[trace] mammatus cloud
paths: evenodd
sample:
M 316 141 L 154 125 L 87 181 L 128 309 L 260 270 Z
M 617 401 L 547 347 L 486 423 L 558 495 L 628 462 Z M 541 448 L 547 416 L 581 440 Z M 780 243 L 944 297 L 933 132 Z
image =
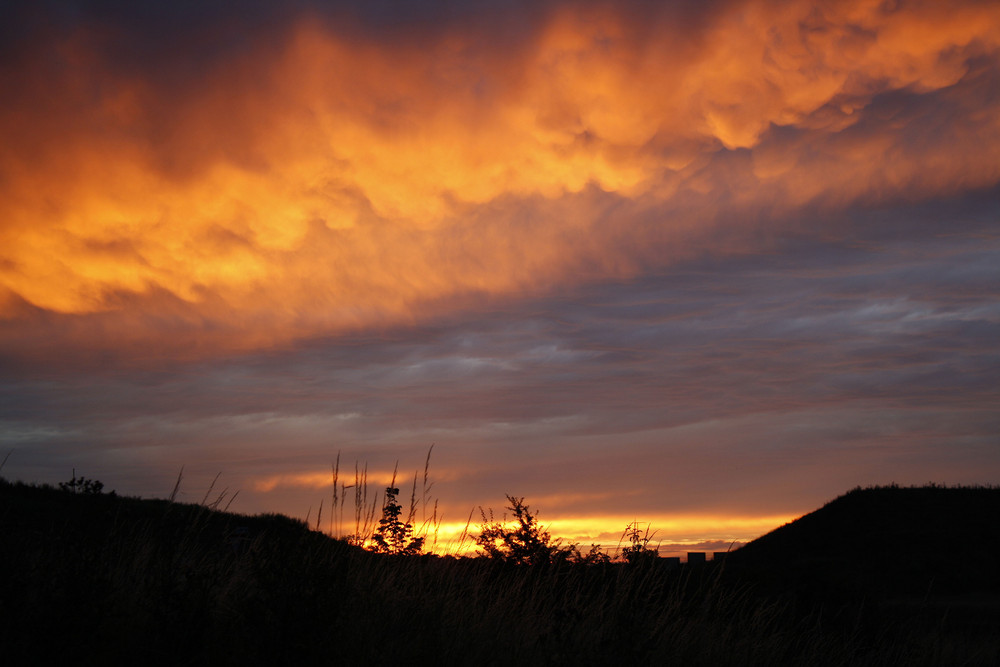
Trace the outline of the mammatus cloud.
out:
M 458 21 L 396 39 L 347 18 L 308 13 L 283 17 L 268 34 L 242 34 L 241 48 L 220 49 L 186 68 L 183 50 L 122 63 L 123 26 L 105 17 L 42 33 L 40 42 L 22 45 L 0 74 L 7 100 L 0 114 L 0 309 L 6 345 L 30 348 L 40 332 L 99 347 L 144 348 L 181 342 L 194 355 L 221 347 L 260 348 L 308 336 L 410 324 L 484 296 L 507 298 L 600 279 L 630 277 L 692 255 L 743 251 L 785 229 L 803 227 L 820 237 L 842 233 L 802 223 L 803 213 L 958 193 L 994 186 L 1000 179 L 1000 9 L 993 3 L 858 2 L 730 3 L 697 13 L 648 15 L 631 6 L 553 4 L 531 15 L 529 25 L 496 30 Z

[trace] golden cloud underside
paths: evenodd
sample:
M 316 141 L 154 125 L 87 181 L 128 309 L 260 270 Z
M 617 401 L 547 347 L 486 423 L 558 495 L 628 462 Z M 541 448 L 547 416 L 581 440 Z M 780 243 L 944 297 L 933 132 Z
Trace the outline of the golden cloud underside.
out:
M 994 3 L 920 3 L 891 13 L 879 1 L 735 5 L 695 31 L 636 20 L 606 8 L 556 12 L 515 50 L 490 47 L 482 35 L 446 31 L 393 46 L 342 35 L 314 20 L 297 22 L 279 49 L 217 63 L 182 87 L 161 84 L 101 58 L 102 31 L 88 25 L 15 72 L 3 72 L 5 86 L 21 92 L 0 111 L 0 314 L 16 320 L 40 309 L 71 315 L 124 312 L 137 339 L 152 335 L 151 312 L 196 328 L 221 328 L 252 347 L 324 332 L 406 323 L 471 295 L 514 295 L 556 284 L 636 274 L 649 259 L 634 249 L 648 246 L 655 262 L 683 255 L 690 236 L 727 211 L 790 211 L 808 204 L 841 205 L 861 199 L 916 197 L 988 186 L 1000 180 L 1000 110 L 961 96 L 977 62 L 996 64 L 1000 35 L 1000 6 Z M 876 95 L 890 91 L 943 95 L 968 123 L 906 144 L 895 118 L 866 112 Z M 594 202 L 608 195 L 635 203 L 632 215 L 604 216 Z M 712 162 L 727 151 L 747 150 L 737 169 Z M 780 127 L 796 130 L 794 138 L 780 141 L 771 135 Z

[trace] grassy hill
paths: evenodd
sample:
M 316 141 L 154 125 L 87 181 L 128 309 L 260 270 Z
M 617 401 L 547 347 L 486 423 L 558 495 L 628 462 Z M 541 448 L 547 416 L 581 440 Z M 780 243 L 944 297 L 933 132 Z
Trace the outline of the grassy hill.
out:
M 289 627 L 320 631 L 315 621 L 335 619 L 337 610 L 330 602 L 346 585 L 347 568 L 326 566 L 369 556 L 360 550 L 310 531 L 302 523 L 279 515 L 246 517 L 163 500 L 143 500 L 106 495 L 74 494 L 53 489 L 0 482 L 0 568 L 6 574 L 0 589 L 3 617 L 0 627 L 7 664 L 54 664 L 69 655 L 76 664 L 106 661 L 115 664 L 199 664 L 212 659 L 278 657 Z
M 854 489 L 823 507 L 769 533 L 730 555 L 730 563 L 770 575 L 769 580 L 777 585 L 822 580 L 843 591 L 866 594 L 870 597 L 905 596 L 948 596 L 1000 592 L 1000 488 L 931 486 L 905 488 L 894 486 Z
M 310 664 L 573 665 L 648 662 L 695 665 L 879 665 L 996 664 L 1000 658 L 1000 633 L 981 624 L 944 624 L 948 609 L 917 617 L 890 613 L 858 614 L 859 600 L 886 600 L 898 590 L 865 588 L 883 563 L 893 567 L 910 547 L 891 532 L 917 535 L 920 543 L 948 545 L 960 523 L 993 563 L 992 538 L 981 526 L 981 499 L 942 501 L 960 494 L 933 489 L 913 494 L 913 505 L 889 498 L 904 490 L 857 491 L 731 554 L 724 566 L 670 568 L 656 560 L 627 564 L 512 566 L 481 559 L 376 555 L 309 530 L 304 523 L 276 515 L 250 517 L 165 501 L 73 493 L 0 480 L 0 643 L 5 664 L 143 664 L 147 665 Z M 877 554 L 856 587 L 826 589 L 859 539 Z M 922 576 L 942 565 L 930 555 L 915 566 Z M 930 530 L 929 515 L 942 516 L 941 533 Z M 956 577 L 956 586 L 969 585 L 971 578 Z M 924 521 L 908 520 L 919 507 Z

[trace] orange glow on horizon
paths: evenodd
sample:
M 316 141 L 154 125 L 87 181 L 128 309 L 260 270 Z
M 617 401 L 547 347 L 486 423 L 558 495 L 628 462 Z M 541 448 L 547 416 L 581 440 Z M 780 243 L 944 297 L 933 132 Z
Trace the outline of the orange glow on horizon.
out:
M 540 527 L 563 545 L 580 544 L 584 552 L 594 543 L 606 550 L 614 551 L 629 524 L 638 520 L 642 531 L 649 529 L 651 548 L 661 545 L 691 545 L 695 551 L 702 542 L 747 542 L 796 519 L 799 515 L 744 515 L 736 513 L 698 513 L 684 512 L 642 517 L 611 513 L 559 513 L 559 506 L 585 501 L 609 504 L 617 494 L 562 494 L 532 496 L 528 503 Z M 479 504 L 465 510 L 453 502 L 435 507 L 437 501 L 428 499 L 429 507 L 422 507 L 422 471 L 404 473 L 396 472 L 395 485 L 402 490 L 397 500 L 408 510 L 412 492 L 416 500 L 418 517 L 414 527 L 428 536 L 427 549 L 439 554 L 470 555 L 476 551 L 474 540 L 482 522 Z M 266 494 L 285 489 L 303 489 L 322 492 L 325 500 L 321 530 L 343 537 L 356 532 L 355 472 L 352 466 L 339 470 L 338 487 L 344 486 L 336 517 L 331 514 L 332 472 L 318 470 L 267 476 L 248 480 L 254 492 Z M 383 490 L 393 479 L 392 469 L 369 469 L 362 478 L 365 500 L 361 521 L 373 528 L 381 517 L 380 511 L 384 498 Z M 433 484 L 456 481 L 465 476 L 460 469 L 433 465 L 429 481 Z M 493 508 L 494 519 L 512 525 L 507 508 Z M 438 520 L 436 531 L 432 523 L 435 510 Z M 664 547 L 662 552 L 677 550 Z M 491 509 L 484 508 L 488 518 Z
M 701 543 L 718 542 L 726 544 L 749 542 L 799 517 L 790 515 L 740 517 L 731 515 L 678 514 L 652 518 L 649 522 L 651 538 L 648 548 L 660 548 L 661 555 L 680 553 L 688 548 L 693 551 L 702 550 Z M 567 517 L 540 522 L 540 526 L 562 545 L 579 544 L 581 551 L 587 552 L 592 544 L 598 544 L 604 552 L 613 554 L 617 548 L 629 545 L 622 539 L 625 527 L 636 519 L 613 515 Z M 472 555 L 476 553 L 475 537 L 478 533 L 481 517 L 475 512 L 471 521 L 442 521 L 435 537 L 432 527 L 427 534 L 427 550 L 443 555 Z M 641 523 L 644 531 L 647 525 L 645 521 Z M 726 550 L 718 547 L 715 551 Z
M 996 58 L 1000 42 L 1000 6 L 981 3 L 946 8 L 930 3 L 892 14 L 874 0 L 836 3 L 749 4 L 727 9 L 695 36 L 665 25 L 663 38 L 649 38 L 641 21 L 605 7 L 555 12 L 530 43 L 513 53 L 481 46 L 475 36 L 447 32 L 415 45 L 346 38 L 312 20 L 298 22 L 276 59 L 267 54 L 215 66 L 177 96 L 100 58 L 100 32 L 83 29 L 64 43 L 52 45 L 65 68 L 57 81 L 39 64 L 30 88 L 0 114 L 0 317 L 25 318 L 23 304 L 67 315 L 126 313 L 130 319 L 120 335 L 156 339 L 158 318 L 171 317 L 226 338 L 228 347 L 264 346 L 319 334 L 414 322 L 473 295 L 504 297 L 586 279 L 634 277 L 643 267 L 633 248 L 651 244 L 660 263 L 685 254 L 689 236 L 732 205 L 736 211 L 791 210 L 812 202 L 944 193 L 989 185 L 1000 179 L 1000 110 L 975 108 L 980 126 L 923 146 L 918 156 L 891 134 L 867 134 L 855 126 L 876 91 L 943 91 L 963 80 L 972 57 Z M 589 198 L 610 195 L 657 209 L 658 229 L 651 232 L 642 215 L 605 220 Z M 726 150 L 751 152 L 745 173 L 713 172 L 710 162 Z M 820 151 L 779 143 L 767 134 L 775 127 L 799 128 Z M 670 206 L 681 195 L 701 197 L 697 213 Z

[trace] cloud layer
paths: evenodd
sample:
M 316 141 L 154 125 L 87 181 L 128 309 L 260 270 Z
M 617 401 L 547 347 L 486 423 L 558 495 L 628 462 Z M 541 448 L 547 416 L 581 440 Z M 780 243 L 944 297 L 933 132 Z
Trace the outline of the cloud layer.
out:
M 0 40 L 0 438 L 24 476 L 58 482 L 72 466 L 112 471 L 125 492 L 166 495 L 182 463 L 208 477 L 227 469 L 248 511 L 276 509 L 299 515 L 319 501 L 332 458 L 368 460 L 381 481 L 400 457 L 417 467 L 432 442 L 443 511 L 457 523 L 477 504 L 499 507 L 506 492 L 525 495 L 577 538 L 606 538 L 636 518 L 660 521 L 677 544 L 751 538 L 762 523 L 804 512 L 857 483 L 992 482 L 999 472 L 1000 324 L 1000 9 L 995 2 L 732 2 L 704 3 L 420 3 L 257 3 L 234 12 L 227 3 L 45 3 L 2 10 Z
M 258 348 L 320 334 L 412 323 L 484 296 L 514 296 L 607 279 L 629 278 L 699 252 L 736 253 L 795 223 L 804 212 L 943 195 L 994 185 L 1000 175 L 996 66 L 1000 13 L 992 3 L 912 3 L 888 10 L 882 2 L 806 3 L 722 3 L 704 10 L 674 9 L 652 17 L 629 7 L 548 5 L 525 24 L 482 25 L 460 16 L 433 28 L 420 24 L 406 35 L 343 13 L 286 15 L 275 26 L 210 14 L 209 23 L 181 30 L 173 50 L 156 43 L 137 60 L 126 56 L 149 37 L 136 17 L 95 16 L 47 31 L 21 49 L 3 72 L 4 89 L 12 92 L 0 118 L 4 146 L 0 162 L 3 313 L 19 322 L 42 319 L 36 309 L 70 316 L 79 333 L 99 344 L 109 324 L 140 345 L 182 332 L 220 347 Z M 208 51 L 209 35 L 223 44 Z

